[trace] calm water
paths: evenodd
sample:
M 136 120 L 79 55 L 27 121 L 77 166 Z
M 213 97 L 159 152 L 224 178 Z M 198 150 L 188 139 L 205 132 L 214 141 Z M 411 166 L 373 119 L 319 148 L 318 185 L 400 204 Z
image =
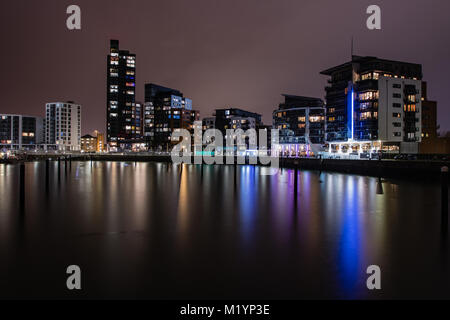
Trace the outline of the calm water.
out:
M 315 298 L 450 298 L 449 251 L 440 229 L 440 185 L 406 181 L 383 181 L 384 195 L 377 194 L 377 179 L 336 173 L 299 172 L 298 203 L 295 209 L 293 197 L 294 171 L 288 170 L 273 176 L 262 176 L 258 167 L 240 166 L 235 188 L 233 166 L 204 166 L 202 174 L 199 166 L 185 165 L 181 173 L 179 166 L 160 163 L 74 162 L 66 174 L 62 162 L 60 180 L 57 175 L 57 163 L 51 163 L 50 189 L 47 194 L 45 186 L 45 162 L 26 163 L 26 207 L 24 213 L 20 213 L 18 201 L 19 166 L 0 164 L 0 297 L 79 298 L 153 298 L 157 299 L 272 298 L 294 299 Z M 82 291 L 77 293 L 66 290 L 66 266 L 77 264 L 82 268 Z M 380 265 L 382 272 L 382 291 L 370 292 L 366 289 L 366 267 L 372 264 Z

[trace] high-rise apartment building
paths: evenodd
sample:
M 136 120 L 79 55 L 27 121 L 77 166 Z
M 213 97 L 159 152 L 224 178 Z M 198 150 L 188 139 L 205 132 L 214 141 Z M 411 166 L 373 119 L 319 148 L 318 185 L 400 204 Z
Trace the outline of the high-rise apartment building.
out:
M 176 129 L 182 129 L 192 130 L 193 126 L 193 122 L 199 119 L 199 115 L 198 111 L 192 110 L 192 100 L 184 97 L 182 93 L 178 90 L 165 87 L 154 84 L 145 84 L 145 98 L 143 123 L 144 131 L 144 138 L 149 148 L 161 148 L 167 151 L 173 144 L 178 142 L 171 141 L 171 134 Z
M 378 151 L 417 153 L 418 143 L 421 139 L 421 92 L 422 66 L 417 64 L 380 59 L 373 57 L 367 57 L 353 56 L 351 61 L 323 71 L 320 74 L 330 76 L 326 90 L 327 125 L 326 139 L 331 145 L 331 151 L 356 154 Z
M 39 149 L 44 143 L 44 119 L 41 117 L 30 116 L 11 114 L 0 114 L 0 150 L 24 150 Z
M 81 148 L 81 106 L 71 101 L 67 102 L 61 102 L 47 103 L 46 106 L 45 131 L 45 142 L 48 148 L 63 151 L 79 151 Z
M 129 145 L 142 137 L 142 127 L 136 123 L 136 114 L 137 110 L 141 111 L 141 105 L 136 106 L 135 99 L 136 75 L 136 55 L 124 50 L 119 50 L 119 40 L 110 40 L 110 52 L 107 58 L 107 142 L 111 150 L 127 149 Z

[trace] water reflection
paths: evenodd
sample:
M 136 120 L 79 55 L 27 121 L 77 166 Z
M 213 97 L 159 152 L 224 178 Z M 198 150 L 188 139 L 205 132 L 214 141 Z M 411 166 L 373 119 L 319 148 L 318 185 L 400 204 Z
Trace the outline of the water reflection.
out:
M 36 297 L 65 296 L 55 275 L 63 264 L 77 262 L 89 271 L 90 295 L 94 297 L 207 298 L 229 297 L 234 298 L 361 298 L 374 296 L 365 289 L 366 269 L 369 264 L 380 264 L 388 281 L 383 290 L 383 298 L 407 295 L 414 297 L 448 297 L 448 247 L 444 246 L 440 237 L 439 185 L 399 181 L 383 181 L 383 194 L 377 193 L 377 179 L 373 178 L 322 172 L 298 171 L 297 208 L 294 207 L 294 171 L 286 169 L 273 176 L 260 175 L 261 169 L 254 166 L 238 166 L 235 175 L 234 166 L 216 166 L 178 165 L 160 163 L 92 162 L 73 162 L 67 169 L 67 175 L 58 175 L 58 161 L 50 162 L 50 184 L 48 192 L 43 186 L 45 179 L 45 163 L 28 163 L 26 167 L 26 210 L 24 215 L 18 215 L 18 166 L 0 165 L 0 255 L 12 263 L 6 274 L 2 272 L 0 296 L 10 297 L 38 287 L 44 289 L 30 292 Z M 419 274 L 430 274 L 428 278 L 417 278 L 417 289 L 411 288 L 406 280 Z M 21 273 L 31 265 L 33 270 L 26 276 Z M 61 162 L 59 171 L 65 170 Z

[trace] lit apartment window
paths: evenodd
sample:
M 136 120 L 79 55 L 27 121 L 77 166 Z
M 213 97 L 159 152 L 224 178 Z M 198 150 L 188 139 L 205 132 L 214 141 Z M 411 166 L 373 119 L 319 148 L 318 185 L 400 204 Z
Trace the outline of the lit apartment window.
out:
M 377 91 L 369 91 L 367 92 L 361 93 L 359 94 L 359 98 L 361 101 L 377 99 L 379 98 L 379 92 Z
M 319 122 L 323 120 L 324 120 L 323 116 L 310 116 L 309 119 L 310 122 Z
M 409 105 L 404 105 L 404 111 L 407 112 L 415 112 L 416 110 L 416 105 L 414 104 L 410 105 L 412 104 L 407 104 Z
M 371 119 L 372 115 L 370 111 L 368 112 L 362 112 L 360 115 L 360 120 L 364 120 Z
M 370 73 L 365 73 L 367 74 L 362 74 L 361 76 L 361 80 L 365 80 L 372 79 L 372 74 Z
M 416 101 L 416 96 L 414 95 L 408 95 L 407 98 L 408 102 L 410 102 L 415 103 Z

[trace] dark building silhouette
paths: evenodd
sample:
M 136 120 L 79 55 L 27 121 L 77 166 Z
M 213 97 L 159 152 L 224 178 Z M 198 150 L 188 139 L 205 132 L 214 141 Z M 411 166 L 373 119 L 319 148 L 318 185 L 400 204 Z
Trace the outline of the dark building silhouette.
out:
M 215 128 L 221 131 L 224 137 L 227 129 L 243 129 L 241 130 L 255 129 L 262 124 L 261 118 L 260 114 L 236 108 L 228 108 L 224 109 L 215 109 Z
M 199 112 L 192 109 L 192 100 L 184 97 L 182 93 L 178 90 L 150 83 L 145 85 L 144 119 L 143 118 L 144 128 L 144 139 L 150 149 L 158 149 L 169 150 L 173 144 L 179 143 L 177 141 L 171 141 L 171 135 L 174 130 L 183 128 L 192 131 L 194 122 L 199 120 Z
M 116 150 L 128 148 L 130 144 L 139 140 L 142 138 L 142 129 L 135 121 L 136 109 L 135 98 L 136 76 L 136 55 L 124 50 L 119 50 L 119 40 L 110 40 L 110 52 L 107 59 L 107 142 L 111 150 Z
M 274 128 L 279 130 L 279 134 L 280 144 L 323 144 L 325 141 L 325 110 L 323 101 L 319 98 L 315 98 L 283 94 L 285 101 L 279 105 L 279 108 L 273 112 L 273 124 Z
M 428 100 L 427 82 L 422 82 L 422 140 L 433 139 L 437 139 L 437 102 L 435 101 Z
M 10 114 L 0 114 L 0 150 L 27 150 L 40 148 L 44 143 L 44 119 L 40 117 L 20 115 Z

